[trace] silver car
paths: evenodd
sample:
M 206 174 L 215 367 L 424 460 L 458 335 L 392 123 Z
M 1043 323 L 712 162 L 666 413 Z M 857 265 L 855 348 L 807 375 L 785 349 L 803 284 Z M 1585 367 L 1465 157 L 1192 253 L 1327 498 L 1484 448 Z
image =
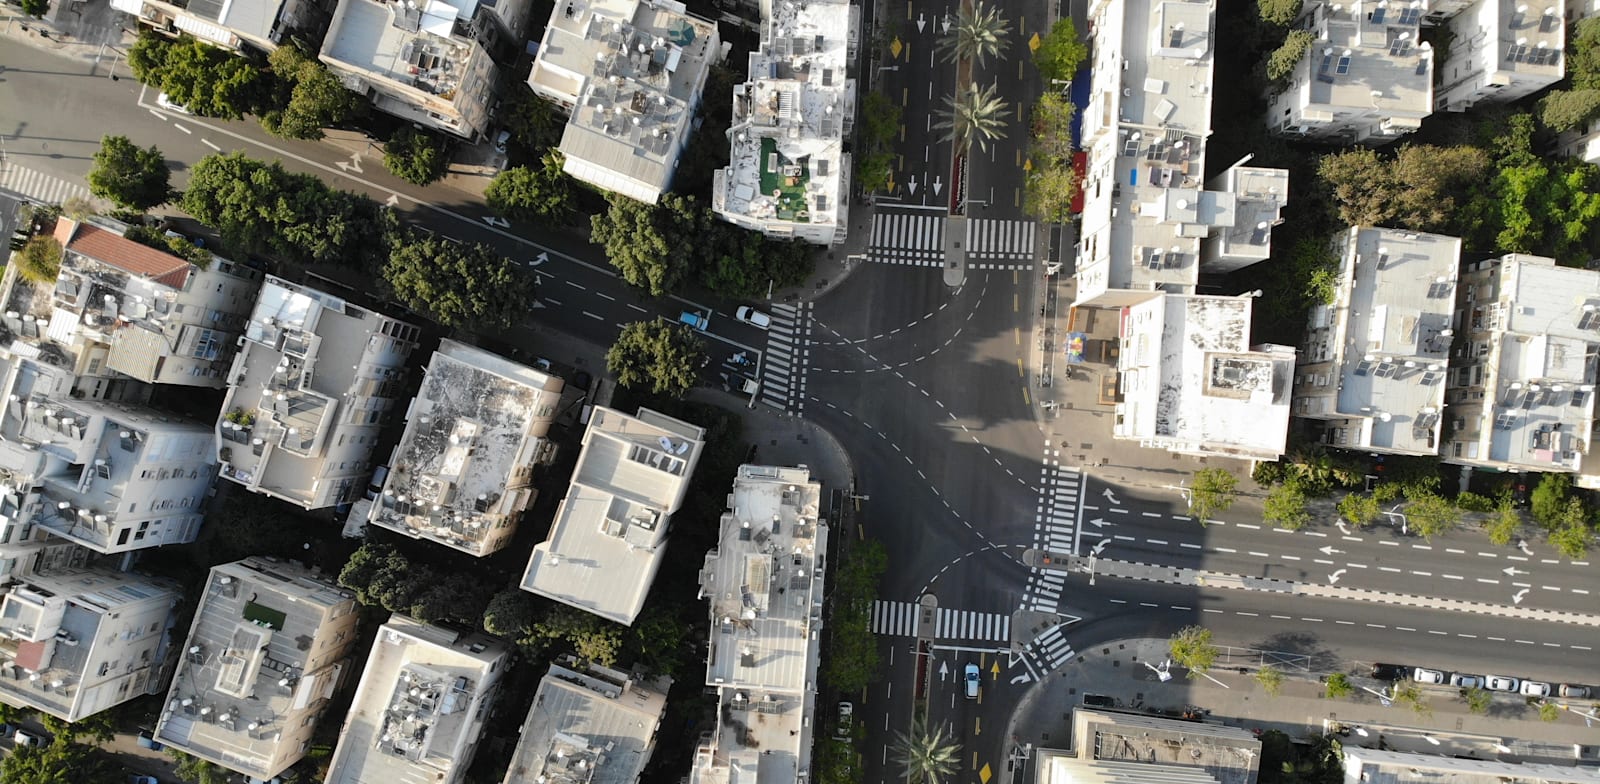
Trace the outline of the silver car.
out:
M 1483 684 L 1483 680 L 1480 676 L 1460 674 L 1452 674 L 1449 681 L 1451 686 L 1470 689 L 1471 688 L 1480 688 Z
M 1494 675 L 1485 675 L 1485 687 L 1489 690 L 1493 691 L 1516 692 L 1519 686 L 1519 680 L 1511 677 Z
M 1531 681 L 1523 681 L 1521 685 L 1520 692 L 1521 696 L 1543 698 L 1549 697 L 1552 691 L 1550 684 L 1541 682 Z
M 1444 673 L 1440 671 L 1422 668 L 1418 667 L 1413 672 L 1413 679 L 1417 682 L 1427 684 L 1442 684 L 1445 678 Z

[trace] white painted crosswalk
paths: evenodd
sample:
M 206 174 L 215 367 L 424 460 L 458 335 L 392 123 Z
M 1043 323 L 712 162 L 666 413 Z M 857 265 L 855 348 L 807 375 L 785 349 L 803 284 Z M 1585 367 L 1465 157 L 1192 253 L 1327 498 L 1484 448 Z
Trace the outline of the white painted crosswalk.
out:
M 974 219 L 967 222 L 966 247 L 969 260 L 995 260 L 1032 261 L 1035 247 L 1035 222 L 1024 220 L 1004 220 Z
M 1048 449 L 1041 470 L 1040 486 L 1042 491 L 1037 501 L 1033 549 L 1055 554 L 1075 554 L 1077 546 L 1077 526 L 1083 477 L 1077 469 L 1061 465 L 1057 462 L 1058 452 Z M 1028 579 L 1021 609 L 1054 614 L 1058 612 L 1066 574 L 1058 569 L 1035 569 Z
M 933 632 L 930 636 L 936 639 L 982 641 L 1009 643 L 1011 639 L 1010 616 L 996 613 L 939 608 L 935 611 Z M 920 636 L 920 607 L 912 602 L 879 600 L 874 602 L 872 617 L 872 629 L 875 633 L 892 636 Z
M 874 214 L 871 238 L 868 249 L 869 259 L 882 263 L 937 267 L 943 263 L 945 218 L 942 214 L 890 212 L 885 211 Z
M 1043 673 L 1052 672 L 1070 660 L 1075 654 L 1067 640 L 1064 633 L 1065 625 L 1058 625 L 1047 630 L 1025 646 L 1025 650 L 1037 660 Z
M 787 412 L 803 413 L 806 385 L 806 371 L 809 365 L 811 320 L 811 302 L 797 305 L 775 304 L 771 306 L 772 322 L 768 330 L 768 342 L 761 366 L 762 399 L 766 404 Z
M 31 202 L 39 204 L 56 205 L 74 197 L 89 199 L 90 193 L 87 187 L 81 183 L 52 175 L 7 161 L 0 164 L 0 189 L 11 192 Z

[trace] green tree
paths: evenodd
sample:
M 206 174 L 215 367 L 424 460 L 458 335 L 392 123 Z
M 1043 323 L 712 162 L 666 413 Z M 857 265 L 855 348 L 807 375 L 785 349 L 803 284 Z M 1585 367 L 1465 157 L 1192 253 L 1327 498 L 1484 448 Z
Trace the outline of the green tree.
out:
M 40 719 L 47 731 L 57 743 L 76 743 L 79 738 L 86 736 L 100 744 L 108 743 L 113 739 L 116 730 L 114 710 L 105 710 L 74 722 L 66 722 L 48 714 L 41 714 Z
M 528 635 L 537 618 L 534 596 L 514 586 L 500 591 L 493 596 L 486 606 L 482 621 L 483 628 L 490 633 L 510 639 L 520 639 Z
M 1318 164 L 1318 177 L 1331 191 L 1339 220 L 1350 225 L 1373 225 L 1427 231 L 1453 230 L 1470 211 L 1463 206 L 1474 202 L 1493 172 L 1493 163 L 1484 149 L 1468 146 L 1403 145 L 1391 160 L 1366 147 L 1324 156 Z
M 1006 137 L 1005 129 L 1009 105 L 999 93 L 997 83 L 984 88 L 973 84 L 957 94 L 945 97 L 946 109 L 941 112 L 941 119 L 932 126 L 943 132 L 942 139 L 952 142 L 958 151 L 965 151 L 976 143 L 981 151 L 987 152 L 989 143 Z
M 1600 115 L 1600 89 L 1585 89 L 1583 90 L 1556 90 L 1549 93 L 1538 102 L 1539 118 L 1544 125 L 1555 131 L 1560 132 L 1579 129 Z
M 1561 711 L 1560 707 L 1555 703 L 1547 701 L 1541 701 L 1537 707 L 1537 711 L 1539 718 L 1542 722 L 1554 722 L 1559 718 Z
M 1380 508 L 1376 499 L 1366 494 L 1350 492 L 1338 502 L 1338 511 L 1343 519 L 1356 526 L 1365 526 L 1374 521 L 1380 515 Z
M 16 255 L 19 274 L 29 281 L 40 284 L 54 284 L 59 273 L 63 252 L 62 244 L 51 235 L 41 234 L 31 238 Z
M 1432 715 L 1431 705 L 1417 684 L 1410 682 L 1398 682 L 1392 688 L 1391 698 L 1395 703 L 1407 706 L 1418 716 L 1425 717 Z
M 1303 0 L 1257 0 L 1258 13 L 1261 20 L 1267 24 L 1278 27 L 1284 27 L 1292 24 L 1299 15 L 1302 8 Z
M 447 170 L 450 158 L 450 145 L 442 136 L 405 126 L 395 132 L 385 146 L 384 165 L 390 173 L 415 185 L 427 185 L 443 177 Z
M 935 47 L 948 62 L 971 61 L 980 67 L 988 57 L 1001 55 L 1009 45 L 1005 37 L 1011 33 L 1009 22 L 1000 14 L 999 9 L 982 1 L 978 0 L 970 6 L 963 4 L 958 12 L 956 20 L 947 33 L 936 42 Z
M 392 611 L 408 611 L 412 599 L 424 586 L 416 584 L 411 563 L 391 545 L 368 542 L 356 550 L 347 561 L 338 577 L 340 585 L 353 591 L 359 603 L 369 606 L 379 606 Z
M 269 56 L 269 68 L 276 77 L 283 95 L 263 114 L 262 124 L 268 131 L 284 138 L 314 140 L 324 138 L 323 128 L 340 125 L 359 113 L 363 104 L 356 95 L 344 87 L 340 80 L 313 56 L 309 56 L 292 43 L 276 48 Z
M 1310 522 L 1311 516 L 1307 508 L 1306 494 L 1297 480 L 1291 479 L 1272 488 L 1265 499 L 1263 517 L 1265 521 L 1288 530 L 1299 530 Z
M 573 211 L 574 182 L 564 173 L 561 154 L 553 149 L 544 155 L 540 167 L 515 167 L 503 170 L 490 182 L 485 192 L 486 201 L 496 213 L 511 220 L 526 221 L 542 225 L 563 225 Z
M 1042 222 L 1049 223 L 1065 223 L 1071 221 L 1073 201 L 1080 187 L 1077 174 L 1069 163 L 1056 160 L 1048 160 L 1035 166 L 1032 171 L 1026 174 L 1024 186 L 1023 207 L 1029 215 Z
M 871 630 L 871 608 L 877 597 L 878 583 L 887 565 L 887 554 L 880 542 L 868 540 L 852 547 L 842 563 L 831 572 L 829 589 L 832 605 L 829 627 L 827 666 L 822 679 L 843 693 L 857 693 L 879 677 L 880 661 L 877 636 Z
M 1563 555 L 1571 559 L 1581 559 L 1586 555 L 1595 542 L 1595 532 L 1586 520 L 1580 519 L 1566 524 L 1549 536 L 1550 543 Z M 1570 503 L 1576 505 L 1581 509 L 1582 503 L 1581 499 L 1573 498 Z
M 653 673 L 671 675 L 678 671 L 683 662 L 686 646 L 691 630 L 681 619 L 676 612 L 655 608 L 654 612 L 647 610 L 628 630 L 624 645 L 629 655 L 627 659 Z
M 1410 499 L 1404 510 L 1409 529 L 1426 538 L 1445 533 L 1457 526 L 1460 521 L 1460 513 L 1449 500 L 1432 493 L 1422 493 Z
M 465 626 L 476 626 L 482 619 L 487 605 L 491 598 L 492 586 L 483 582 L 479 576 L 459 572 L 436 575 L 433 570 L 422 566 L 418 580 L 424 580 L 422 589 L 405 612 L 412 617 L 427 623 L 447 622 Z
M 892 176 L 893 165 L 896 154 L 893 146 L 901 126 L 902 108 L 880 92 L 868 93 L 862 103 L 860 112 L 862 123 L 861 144 L 862 152 L 854 156 L 857 169 L 857 181 L 863 189 L 869 192 L 887 188 Z
M 1214 515 L 1227 511 L 1234 502 L 1237 488 L 1237 478 L 1226 470 L 1218 468 L 1207 468 L 1196 471 L 1189 494 L 1189 511 L 1204 527 Z
M 609 621 L 565 605 L 557 605 L 533 626 L 523 644 L 542 648 L 556 641 L 566 642 L 580 658 L 609 667 L 615 665 L 623 644 L 622 627 Z
M 1041 37 L 1038 48 L 1033 54 L 1033 61 L 1048 89 L 1057 81 L 1070 82 L 1076 75 L 1080 66 L 1089 57 L 1089 48 L 1078 32 L 1071 18 L 1062 18 L 1055 22 L 1048 33 Z
M 1031 127 L 1032 141 L 1029 154 L 1034 160 L 1036 165 L 1045 161 L 1054 161 L 1069 164 L 1074 152 L 1071 134 L 1071 123 L 1077 107 L 1061 92 L 1046 92 L 1036 100 L 1031 115 Z
M 1485 521 L 1488 537 L 1495 545 L 1506 545 L 1513 541 L 1522 525 L 1522 518 L 1520 513 L 1516 508 L 1511 498 L 1507 496 L 1499 500 L 1496 506 L 1492 517 Z
M 1577 21 L 1569 31 L 1566 64 L 1566 72 L 1573 88 L 1579 90 L 1600 89 L 1600 18 L 1587 17 Z
M 1481 687 L 1471 687 L 1460 690 L 1460 695 L 1465 702 L 1470 713 L 1478 715 L 1487 715 L 1492 704 L 1492 694 Z
M 1269 55 L 1266 66 L 1267 79 L 1275 84 L 1280 84 L 1293 74 L 1294 70 L 1307 54 L 1315 41 L 1314 35 L 1308 30 L 1293 30 L 1286 35 L 1283 43 Z M 1299 5 L 1298 0 L 1292 0 L 1295 5 Z
M 610 194 L 607 212 L 591 217 L 591 241 L 603 247 L 609 261 L 627 283 L 647 291 L 653 296 L 662 296 L 674 290 L 693 268 L 692 260 L 685 249 L 691 246 L 696 230 L 703 227 L 692 200 L 668 194 L 654 207 L 624 196 Z
M 1454 500 L 1456 507 L 1467 512 L 1486 513 L 1493 512 L 1495 505 L 1494 500 L 1486 496 L 1463 490 Z
M 410 308 L 426 313 L 444 326 L 480 329 L 506 328 L 517 322 L 530 307 L 536 291 L 536 278 L 523 267 L 482 244 L 466 245 L 431 236 L 400 243 L 392 252 L 383 270 L 383 277 L 396 298 Z
M 1352 695 L 1355 691 L 1355 687 L 1346 674 L 1342 673 L 1333 673 L 1327 677 L 1324 683 L 1323 696 L 1330 699 L 1335 699 Z
M 1531 513 L 1537 523 L 1549 530 L 1553 530 L 1559 527 L 1564 521 L 1572 484 L 1569 474 L 1548 472 L 1542 474 L 1540 480 L 1531 493 L 1530 498 Z
M 49 9 L 49 4 L 48 0 L 20 0 L 21 9 L 24 15 L 35 18 L 43 18 Z
M 762 234 L 718 221 L 705 213 L 709 224 L 695 251 L 694 263 L 698 269 L 700 283 L 711 290 L 731 298 L 754 298 L 765 295 L 769 287 L 782 288 L 801 284 L 814 269 L 813 246 L 801 241 L 768 239 Z
M 206 760 L 193 756 L 174 748 L 167 747 L 166 752 L 176 763 L 174 774 L 183 781 L 193 784 L 227 784 L 231 777 L 230 771 Z
M 1169 639 L 1169 655 L 1173 662 L 1189 670 L 1189 677 L 1208 671 L 1213 665 L 1221 652 L 1212 642 L 1212 631 L 1200 626 L 1191 625 L 1183 628 Z
M 256 110 L 263 100 L 270 84 L 259 67 L 242 57 L 186 36 L 172 42 L 147 29 L 129 52 L 129 64 L 137 79 L 167 94 L 171 100 L 197 115 L 227 119 L 239 119 Z
M 137 148 L 126 136 L 108 135 L 102 138 L 100 149 L 94 154 L 92 167 L 87 176 L 92 194 L 132 210 L 144 211 L 168 201 L 174 196 L 170 184 L 170 172 L 162 154 L 155 146 L 144 149 Z
M 1255 673 L 1254 677 L 1257 682 L 1269 696 L 1278 696 L 1285 681 L 1285 674 L 1276 667 L 1269 665 L 1264 665 Z
M 523 82 L 516 82 L 496 116 L 503 128 L 511 133 L 507 146 L 515 147 L 531 157 L 541 157 L 548 150 L 559 144 L 565 125 L 564 119 L 559 111 L 553 104 L 537 95 Z
M 918 717 L 909 733 L 898 731 L 893 751 L 907 781 L 911 784 L 941 784 L 955 775 L 960 764 L 961 747 L 947 731 L 947 726 L 942 726 L 931 730 L 927 727 L 925 719 Z
M 94 755 L 88 747 L 59 738 L 55 742 L 44 746 L 17 746 L 0 761 L 0 784 L 76 784 L 87 781 L 109 781 L 116 775 L 103 758 Z
M 628 323 L 607 352 L 607 366 L 622 386 L 649 389 L 652 393 L 681 397 L 694 385 L 704 352 L 704 345 L 687 326 L 661 321 Z

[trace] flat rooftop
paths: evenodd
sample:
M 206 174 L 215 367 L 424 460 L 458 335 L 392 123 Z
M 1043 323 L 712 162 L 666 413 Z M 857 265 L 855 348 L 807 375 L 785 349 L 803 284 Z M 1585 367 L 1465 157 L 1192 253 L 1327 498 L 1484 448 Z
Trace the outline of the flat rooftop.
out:
M 1345 747 L 1345 764 L 1348 777 L 1357 777 L 1366 784 L 1502 784 L 1506 782 L 1523 782 L 1543 784 L 1600 784 L 1600 770 L 1582 766 L 1573 767 L 1538 763 L 1516 763 L 1408 753 L 1357 747 Z
M 482 712 L 510 655 L 506 642 L 482 635 L 468 635 L 430 625 L 396 614 L 379 629 L 328 771 L 327 784 L 426 784 L 452 780 L 466 771 L 486 714 Z
M 1298 67 L 1309 70 L 1303 103 L 1364 111 L 1375 108 L 1388 115 L 1427 116 L 1433 109 L 1433 54 L 1430 44 L 1418 41 L 1420 19 L 1425 9 L 1421 3 L 1392 3 L 1383 8 L 1323 2 L 1314 9 L 1310 29 L 1318 38 Z
M 559 400 L 563 381 L 559 378 L 456 341 L 444 340 L 430 359 L 423 383 L 411 406 L 405 431 L 391 461 L 391 469 L 374 509 L 372 521 L 385 528 L 436 541 L 478 556 L 485 554 L 489 534 L 514 522 L 535 497 L 530 484 L 531 464 L 543 449 L 545 436 Z
M 1279 221 L 1289 193 L 1288 170 L 1246 166 L 1234 166 L 1219 176 L 1208 186 L 1209 190 L 1233 194 L 1235 200 L 1234 222 L 1216 235 L 1218 253 L 1225 256 L 1251 258 L 1263 261 L 1270 256 L 1272 231 Z
M 595 666 L 583 670 L 569 664 L 553 664 L 537 690 L 507 774 L 506 784 L 541 782 L 548 784 L 635 784 L 651 755 L 670 682 L 636 683 L 623 673 Z
M 186 10 L 191 14 L 216 23 L 230 30 L 235 30 L 259 40 L 268 40 L 278 16 L 286 0 L 188 0 Z
M 1104 762 L 1153 763 L 1158 768 L 1176 767 L 1203 771 L 1221 784 L 1256 784 L 1261 742 L 1249 731 L 1217 724 L 1170 719 L 1139 714 L 1088 710 L 1080 707 L 1074 710 L 1074 744 L 1080 757 Z
M 387 2 L 372 0 L 340 0 L 322 48 L 323 57 L 448 100 L 461 86 L 473 48 L 472 39 L 461 32 L 471 19 L 476 3 L 461 2 L 456 4 L 442 0 L 394 0 Z
M 1563 58 L 1565 41 L 1564 4 L 1558 0 L 1480 0 L 1499 21 L 1497 28 L 1498 50 L 1491 59 L 1491 71 L 1506 71 L 1558 81 L 1564 74 Z M 1461 15 L 1470 18 L 1473 14 L 1470 9 Z
M 630 624 L 641 608 L 663 556 L 670 516 L 681 504 L 704 444 L 704 429 L 645 408 L 633 417 L 605 407 L 594 407 L 569 491 L 559 508 L 548 540 L 536 546 L 521 584 L 522 588 L 623 624 Z
M 1138 762 L 1104 761 L 1077 757 L 1051 749 L 1038 749 L 1036 784 L 1219 784 L 1216 778 L 1200 768 L 1187 768 Z

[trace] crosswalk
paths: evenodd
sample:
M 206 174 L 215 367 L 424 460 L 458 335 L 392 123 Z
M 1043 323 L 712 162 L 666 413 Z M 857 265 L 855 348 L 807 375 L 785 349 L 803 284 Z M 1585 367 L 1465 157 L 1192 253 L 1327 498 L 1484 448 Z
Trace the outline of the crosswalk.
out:
M 0 189 L 11 192 L 33 203 L 55 205 L 74 197 L 90 199 L 89 189 L 83 184 L 9 162 L 2 162 L 0 166 Z
M 1065 625 L 1057 625 L 1047 630 L 1024 646 L 1026 653 L 1034 657 L 1043 672 L 1047 673 L 1052 672 L 1070 660 L 1075 654 L 1064 634 Z
M 1059 451 L 1047 450 L 1041 473 L 1040 485 L 1043 489 L 1036 505 L 1036 523 L 1033 541 L 1033 549 L 1058 554 L 1077 554 L 1077 521 L 1080 505 L 1083 477 L 1079 470 L 1058 464 Z M 1059 569 L 1035 569 L 1029 578 L 1024 594 L 1022 609 L 1054 614 L 1058 612 L 1066 574 Z
M 803 413 L 806 387 L 806 371 L 809 365 L 812 304 L 808 302 L 797 305 L 772 304 L 771 311 L 772 322 L 768 330 L 768 342 L 761 369 L 761 395 L 764 403 L 787 412 Z
M 915 213 L 883 210 L 874 214 L 867 258 L 878 263 L 924 267 L 941 267 L 946 259 L 945 250 L 947 219 L 943 214 Z M 1028 270 L 1033 268 L 1036 225 L 1033 221 L 973 218 L 967 221 L 964 246 L 969 268 L 980 270 Z
M 1035 243 L 1035 222 L 1022 220 L 998 220 L 974 219 L 967 222 L 965 245 L 970 260 L 990 260 L 1031 261 L 1034 255 Z
M 935 628 L 931 637 L 935 639 L 979 641 L 1011 643 L 1010 616 L 996 613 L 938 608 L 935 613 Z M 914 602 L 878 600 L 873 605 L 872 626 L 873 633 L 890 636 L 920 636 L 920 606 Z

